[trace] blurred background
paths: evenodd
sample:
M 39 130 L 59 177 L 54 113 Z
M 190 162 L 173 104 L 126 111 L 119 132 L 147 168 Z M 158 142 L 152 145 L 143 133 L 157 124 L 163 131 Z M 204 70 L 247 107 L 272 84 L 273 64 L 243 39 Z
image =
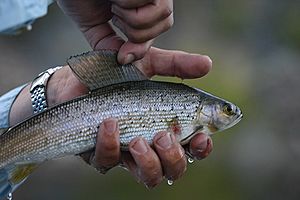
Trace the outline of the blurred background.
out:
M 238 125 L 224 132 L 213 136 L 214 150 L 208 158 L 189 165 L 186 174 L 172 186 L 168 186 L 166 182 L 150 191 L 138 183 L 124 170 L 120 168 L 113 169 L 106 175 L 101 175 L 77 158 L 72 157 L 48 162 L 41 166 L 13 195 L 16 200 L 43 200 L 116 199 L 212 199 L 232 200 L 239 199 L 300 199 L 300 122 L 299 118 L 300 104 L 300 55 L 300 1 L 287 0 L 283 1 L 261 0 L 244 1 L 236 0 L 225 1 L 217 0 L 203 1 L 195 0 L 183 1 L 175 0 L 175 23 L 173 28 L 157 39 L 155 45 L 167 49 L 175 49 L 210 55 L 214 63 L 213 70 L 205 77 L 198 80 L 184 80 L 190 85 L 198 87 L 236 103 L 243 110 L 244 118 Z M 0 94 L 32 79 L 40 72 L 52 66 L 63 64 L 69 56 L 90 50 L 88 44 L 72 22 L 62 13 L 56 5 L 50 5 L 48 15 L 36 21 L 33 26 L 33 30 L 17 36 L 0 36 Z M 175 82 L 179 79 L 167 79 Z

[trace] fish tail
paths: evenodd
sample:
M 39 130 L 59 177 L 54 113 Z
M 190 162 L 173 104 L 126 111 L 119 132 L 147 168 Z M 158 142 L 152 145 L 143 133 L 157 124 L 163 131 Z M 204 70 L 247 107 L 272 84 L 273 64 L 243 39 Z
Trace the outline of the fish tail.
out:
M 0 200 L 6 200 L 9 194 L 16 190 L 18 186 L 22 184 L 26 179 L 33 171 L 37 166 L 37 164 L 27 164 L 25 165 L 16 165 L 8 167 L 1 168 L 0 171 Z

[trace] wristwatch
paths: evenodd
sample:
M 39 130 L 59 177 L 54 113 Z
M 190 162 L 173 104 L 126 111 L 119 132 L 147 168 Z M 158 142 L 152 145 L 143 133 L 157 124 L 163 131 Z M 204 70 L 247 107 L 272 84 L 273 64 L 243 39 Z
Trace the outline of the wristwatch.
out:
M 39 74 L 32 82 L 30 90 L 31 95 L 31 99 L 33 111 L 34 114 L 36 114 L 43 111 L 47 109 L 48 107 L 46 96 L 46 86 L 49 79 L 54 72 L 62 68 L 62 66 L 57 66 L 59 67 L 51 68 Z

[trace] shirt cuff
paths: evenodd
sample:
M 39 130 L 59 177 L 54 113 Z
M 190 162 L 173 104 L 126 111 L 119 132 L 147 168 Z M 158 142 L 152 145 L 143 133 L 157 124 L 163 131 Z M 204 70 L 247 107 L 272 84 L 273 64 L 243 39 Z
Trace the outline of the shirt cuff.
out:
M 25 29 L 29 30 L 31 29 L 31 25 L 34 21 L 36 19 L 45 15 L 46 15 L 47 11 L 48 5 L 52 3 L 52 0 L 1 0 L 0 3 L 0 31 L 1 33 L 10 34 L 14 34 L 20 32 L 20 30 Z
M 10 109 L 16 97 L 17 97 L 20 92 L 26 85 L 22 85 L 8 92 L 0 97 L 0 130 L 2 127 L 3 129 L 8 128 L 9 128 L 9 117 Z

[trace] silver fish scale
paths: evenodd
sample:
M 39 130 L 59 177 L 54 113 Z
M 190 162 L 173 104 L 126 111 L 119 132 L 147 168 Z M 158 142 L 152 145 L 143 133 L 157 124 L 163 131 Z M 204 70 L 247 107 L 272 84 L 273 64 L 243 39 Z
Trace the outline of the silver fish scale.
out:
M 97 90 L 88 95 L 79 98 L 59 105 L 43 112 L 24 122 L 14 127 L 6 133 L 0 136 L 0 168 L 12 163 L 25 163 L 40 162 L 49 159 L 80 153 L 95 147 L 97 131 L 100 123 L 105 119 L 111 117 L 116 117 L 119 122 L 121 147 L 125 149 L 131 140 L 138 136 L 142 136 L 151 144 L 154 136 L 158 131 L 169 129 L 171 120 L 177 119 L 183 129 L 189 125 L 196 116 L 196 111 L 199 106 L 201 98 L 206 98 L 193 89 L 182 84 L 178 84 L 148 81 L 140 81 L 136 82 L 130 82 L 108 86 Z

